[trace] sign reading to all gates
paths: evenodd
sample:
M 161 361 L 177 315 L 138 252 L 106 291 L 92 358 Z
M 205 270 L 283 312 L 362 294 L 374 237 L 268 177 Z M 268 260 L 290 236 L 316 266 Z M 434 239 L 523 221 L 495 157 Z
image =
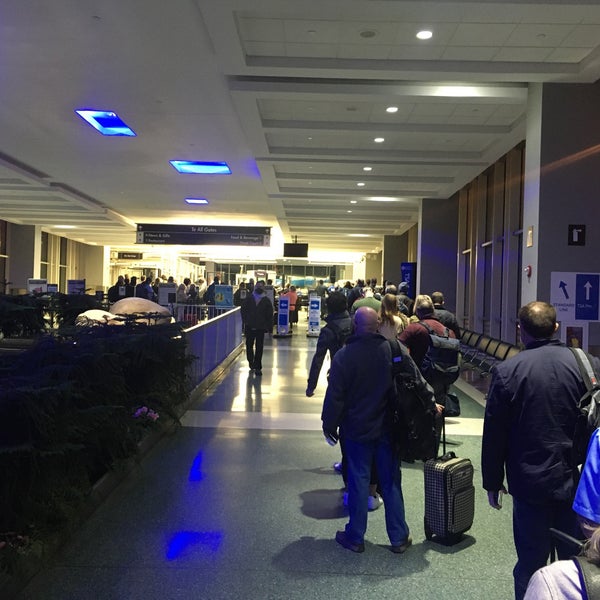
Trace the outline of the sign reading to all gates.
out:
M 157 224 L 137 224 L 136 243 L 141 244 L 158 244 L 165 245 L 169 244 L 186 245 L 218 245 L 241 246 L 270 246 L 270 227 L 264 227 L 183 225 Z
M 592 274 L 565 272 L 551 272 L 551 284 L 550 303 L 556 308 L 558 321 L 598 321 L 600 314 L 600 274 Z

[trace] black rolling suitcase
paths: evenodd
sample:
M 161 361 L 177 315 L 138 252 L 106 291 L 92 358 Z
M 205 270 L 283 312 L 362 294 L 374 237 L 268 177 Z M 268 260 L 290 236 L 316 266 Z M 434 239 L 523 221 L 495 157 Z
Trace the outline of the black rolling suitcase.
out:
M 424 527 L 426 538 L 435 541 L 448 545 L 454 544 L 460 541 L 464 533 L 472 527 L 474 516 L 475 492 L 473 481 L 473 467 L 471 461 L 466 458 L 457 458 L 454 452 L 447 452 L 441 458 L 431 459 L 425 462 L 424 469 L 425 501 Z M 445 452 L 445 427 L 443 427 L 444 445 Z

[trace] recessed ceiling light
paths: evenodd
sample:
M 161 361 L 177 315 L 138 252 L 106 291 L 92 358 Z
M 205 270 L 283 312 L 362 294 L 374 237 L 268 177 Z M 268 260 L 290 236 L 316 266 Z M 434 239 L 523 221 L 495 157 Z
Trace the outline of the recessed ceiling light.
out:
M 368 199 L 369 201 L 378 202 L 398 202 L 399 200 L 400 199 L 389 197 L 369 197 Z
M 351 200 L 350 203 L 353 204 L 357 204 L 358 201 L 356 200 Z
M 417 38 L 421 40 L 427 40 L 432 38 L 433 34 L 431 31 L 427 30 L 420 30 L 416 35 Z
M 363 171 L 369 172 L 372 171 L 372 167 L 368 166 L 364 166 L 366 167 L 363 167 Z
M 395 113 L 398 111 L 398 107 L 396 106 L 390 106 L 386 108 L 386 112 L 391 113 Z
M 359 187 L 364 187 L 365 185 L 365 183 L 363 182 L 358 182 L 356 185 Z
M 352 213 L 352 210 L 347 210 L 347 213 Z
M 349 238 L 350 237 L 355 237 L 366 238 L 371 237 L 369 234 L 353 233 L 349 234 L 347 234 Z
M 79 109 L 74 111 L 83 119 L 103 135 L 110 136 L 125 136 L 132 137 L 136 136 L 135 132 L 122 121 L 115 112 L 111 111 L 96 110 L 90 109 Z
M 383 143 L 385 140 L 385 138 L 381 137 L 376 137 L 375 139 L 374 137 L 374 142 L 377 143 Z
M 188 161 L 178 160 L 171 160 L 170 163 L 178 172 L 185 174 L 231 174 L 231 171 L 227 163 L 223 162 Z
M 205 198 L 185 198 L 185 202 L 189 204 L 196 205 L 205 205 L 209 204 L 209 201 Z
M 77 227 L 73 225 L 56 225 L 52 227 L 56 229 L 74 229 Z
M 314 137 L 311 136 L 307 137 L 307 140 L 311 141 L 313 138 Z

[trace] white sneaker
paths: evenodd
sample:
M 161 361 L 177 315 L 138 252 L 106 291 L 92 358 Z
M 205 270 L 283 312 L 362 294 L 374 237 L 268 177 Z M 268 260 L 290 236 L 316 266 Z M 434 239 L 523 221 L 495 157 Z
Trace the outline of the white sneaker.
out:
M 382 506 L 383 502 L 383 501 L 382 497 L 378 494 L 374 495 L 376 496 L 371 496 L 371 494 L 368 498 L 368 511 L 372 511 L 376 510 Z

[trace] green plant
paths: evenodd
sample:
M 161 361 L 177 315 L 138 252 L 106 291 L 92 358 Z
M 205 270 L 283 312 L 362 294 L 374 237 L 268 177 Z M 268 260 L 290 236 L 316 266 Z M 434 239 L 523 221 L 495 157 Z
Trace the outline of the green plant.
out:
M 0 360 L 0 473 L 0 531 L 14 532 L 35 542 L 46 539 L 72 522 L 95 481 L 120 461 L 135 455 L 140 441 L 150 431 L 160 426 L 163 415 L 177 419 L 179 405 L 186 400 L 186 369 L 189 361 L 180 329 L 174 325 L 156 326 L 130 324 L 126 326 L 104 326 L 78 329 L 71 338 L 44 336 L 29 350 L 10 362 Z M 6 545 L 0 555 L 0 568 L 9 571 L 17 553 Z

